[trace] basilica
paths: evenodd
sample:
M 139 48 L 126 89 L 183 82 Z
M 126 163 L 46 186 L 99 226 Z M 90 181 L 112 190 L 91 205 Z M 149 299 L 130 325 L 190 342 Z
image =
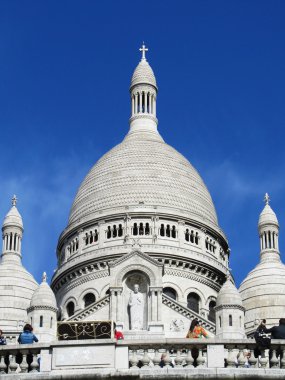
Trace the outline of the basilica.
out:
M 23 265 L 21 244 L 24 228 L 22 217 L 18 209 L 17 198 L 13 196 L 11 208 L 3 220 L 2 231 L 3 244 L 0 265 L 0 327 L 7 337 L 8 343 L 14 343 L 25 322 L 31 323 L 41 342 L 51 342 L 57 338 L 57 321 L 101 321 L 112 320 L 128 339 L 142 339 L 185 337 L 192 319 L 197 318 L 210 337 L 237 339 L 252 335 L 261 319 L 266 318 L 268 326 L 277 325 L 279 318 L 285 316 L 285 267 L 281 261 L 278 243 L 279 227 L 277 218 L 270 205 L 269 195 L 265 195 L 265 205 L 259 217 L 258 230 L 260 241 L 260 262 L 248 275 L 237 290 L 229 270 L 230 254 L 229 244 L 224 231 L 220 228 L 215 208 L 210 194 L 200 175 L 187 159 L 165 142 L 158 129 L 158 120 L 156 116 L 158 87 L 154 73 L 146 57 L 147 49 L 143 43 L 141 50 L 141 59 L 133 73 L 130 86 L 130 108 L 129 131 L 120 143 L 108 152 L 93 166 L 80 185 L 72 205 L 67 225 L 59 237 L 56 251 L 57 257 L 57 268 L 49 286 L 45 273 L 40 285 Z

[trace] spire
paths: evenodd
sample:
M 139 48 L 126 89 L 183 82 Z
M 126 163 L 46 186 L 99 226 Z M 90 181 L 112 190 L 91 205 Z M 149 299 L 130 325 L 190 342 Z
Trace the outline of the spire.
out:
M 10 259 L 18 261 L 21 257 L 21 244 L 23 232 L 23 223 L 22 218 L 16 206 L 17 202 L 17 198 L 15 194 L 12 199 L 12 206 L 11 208 L 5 217 L 2 228 L 2 237 L 3 241 L 2 248 L 2 260 Z
M 149 50 L 143 42 L 142 46 L 139 50 L 142 54 L 141 59 L 134 72 L 132 77 L 130 89 L 131 101 L 130 133 L 141 131 L 147 132 L 149 136 L 152 132 L 152 136 L 161 140 L 161 138 L 157 131 L 157 126 L 158 122 L 156 116 L 156 108 L 157 86 L 155 77 L 153 71 L 146 58 L 146 52 Z
M 46 272 L 43 272 L 42 278 L 42 282 L 47 282 L 47 276 Z
M 16 206 L 17 202 L 17 198 L 15 194 L 14 193 L 12 200 L 12 206 Z
M 265 193 L 264 199 L 265 205 L 259 217 L 258 227 L 260 240 L 261 258 L 262 261 L 268 260 L 272 261 L 280 261 L 279 248 L 279 241 L 278 243 L 279 235 L 279 225 L 278 220 L 275 213 L 269 204 L 270 200 L 268 193 Z
M 147 49 L 144 43 L 143 41 L 142 47 L 138 50 L 142 52 L 142 56 L 141 60 L 145 60 L 146 62 L 145 52 L 149 51 L 148 50 L 148 47 Z

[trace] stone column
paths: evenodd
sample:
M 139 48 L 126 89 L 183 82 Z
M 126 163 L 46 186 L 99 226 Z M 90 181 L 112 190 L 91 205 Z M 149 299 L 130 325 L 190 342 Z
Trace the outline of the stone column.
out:
M 144 95 L 144 113 L 147 113 L 147 94 L 145 90 Z
M 131 116 L 135 115 L 134 114 L 135 108 L 135 102 L 134 95 L 132 95 L 132 112 Z
M 84 236 L 83 229 L 80 229 L 78 232 L 78 252 L 79 254 L 82 253 L 82 248 L 84 243 L 83 238 Z
M 118 321 L 122 322 L 124 318 L 123 317 L 123 299 L 122 295 L 123 289 L 122 287 L 118 288 L 117 289 L 117 298 L 116 309 L 116 313 L 117 321 Z
M 142 92 L 140 92 L 139 95 L 140 96 L 139 103 L 139 113 L 142 113 Z
M 159 288 L 157 291 L 157 321 L 161 321 L 162 319 L 162 288 Z
M 135 96 L 135 114 L 139 113 L 138 112 L 138 93 L 136 93 Z
M 178 222 L 178 232 L 179 246 L 183 246 L 185 244 L 185 240 L 184 227 L 185 225 L 184 221 L 180 220 Z
M 98 224 L 98 234 L 99 232 L 98 241 L 98 248 L 100 248 L 104 246 L 104 243 L 106 238 L 105 234 L 106 235 L 105 229 L 106 225 L 105 226 L 105 221 L 100 221 Z
M 155 117 L 156 115 L 156 98 L 154 95 L 153 108 L 153 113 Z
M 116 321 L 116 294 L 115 289 L 111 288 L 110 289 L 110 311 L 109 316 L 110 314 L 110 320 Z
M 151 320 L 152 322 L 156 321 L 156 315 L 155 311 L 156 311 L 155 309 L 156 293 L 154 289 L 152 289 L 150 290 L 151 294 Z

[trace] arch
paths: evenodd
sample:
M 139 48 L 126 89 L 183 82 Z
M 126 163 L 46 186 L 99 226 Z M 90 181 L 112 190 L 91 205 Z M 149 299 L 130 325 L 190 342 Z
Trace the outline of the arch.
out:
M 229 326 L 233 326 L 233 319 L 231 313 L 229 316 Z
M 197 293 L 199 295 L 201 302 L 201 306 L 204 307 L 206 306 L 206 298 L 204 294 L 200 291 L 201 290 L 195 287 L 191 287 L 187 288 L 184 292 L 184 297 L 183 295 L 184 300 L 185 298 L 187 299 L 188 294 L 192 292 Z M 207 299 L 210 299 L 211 295 L 210 297 Z
M 93 293 L 95 297 L 95 298 L 97 301 L 100 297 L 99 293 L 96 289 L 92 288 L 86 288 L 88 289 L 84 289 L 84 292 L 83 290 L 78 298 L 80 300 L 79 305 L 81 308 L 85 308 L 84 303 L 85 305 L 84 298 L 88 293 Z M 109 288 L 109 285 L 108 286 Z
M 40 316 L 39 327 L 43 327 L 43 316 L 42 315 Z
M 132 272 L 141 272 L 148 277 L 148 278 L 150 285 L 152 285 L 156 284 L 156 274 L 148 267 L 144 265 L 140 264 L 132 264 L 127 267 L 122 269 L 117 275 L 115 279 L 115 282 L 116 286 L 122 286 L 123 280 L 126 276 L 128 274 Z
M 212 300 L 209 303 L 209 309 L 208 320 L 214 322 L 215 322 L 216 318 L 215 315 L 215 311 L 216 301 Z
M 190 292 L 187 296 L 187 307 L 197 313 L 199 313 L 200 309 L 200 298 L 198 294 L 194 292 Z
M 96 301 L 96 298 L 94 294 L 95 293 L 89 292 L 85 294 L 83 298 L 84 306 L 85 308 L 89 306 Z
M 183 293 L 180 287 L 176 284 L 172 282 L 163 282 L 163 289 L 169 287 L 169 288 L 173 288 L 176 292 L 177 296 L 177 300 L 180 302 L 184 301 L 183 300 Z
M 163 289 L 163 293 L 169 297 L 175 300 L 177 300 L 177 294 L 176 290 L 171 287 L 164 287 Z
M 68 317 L 72 317 L 70 316 L 74 315 L 75 311 L 75 305 L 73 301 L 69 301 L 66 306 L 66 310 Z

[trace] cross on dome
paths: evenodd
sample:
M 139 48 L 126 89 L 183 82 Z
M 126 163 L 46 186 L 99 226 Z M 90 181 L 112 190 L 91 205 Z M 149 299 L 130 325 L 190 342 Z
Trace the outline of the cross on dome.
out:
M 269 206 L 270 198 L 268 194 L 267 192 L 264 197 L 264 200 L 267 206 L 268 204 Z
M 16 195 L 13 195 L 12 202 L 12 206 L 16 206 L 17 202 L 17 198 Z
M 143 41 L 142 47 L 139 49 L 142 53 L 142 60 L 146 60 L 145 54 L 148 50 L 148 47 L 147 49 L 145 45 Z

